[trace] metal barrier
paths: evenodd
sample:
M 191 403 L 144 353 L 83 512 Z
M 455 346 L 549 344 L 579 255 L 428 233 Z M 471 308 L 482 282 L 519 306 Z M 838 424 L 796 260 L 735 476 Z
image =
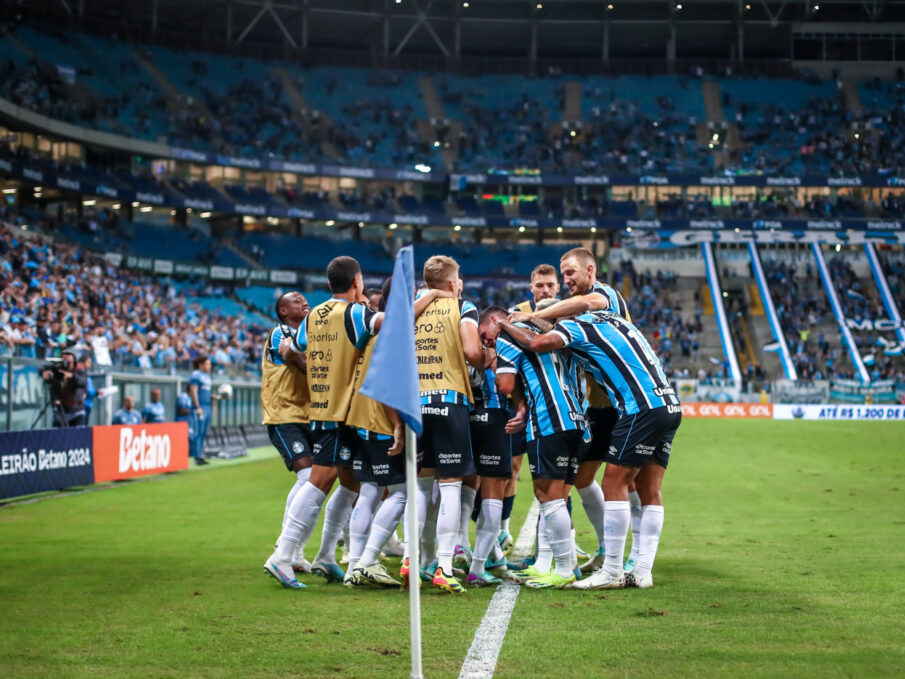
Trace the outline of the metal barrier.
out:
M 0 431 L 19 431 L 34 428 L 51 428 L 53 416 L 52 408 L 44 409 L 50 399 L 50 394 L 40 375 L 40 369 L 46 361 L 17 357 L 2 357 L 0 361 Z M 176 397 L 186 388 L 190 374 L 186 372 L 169 374 L 156 374 L 152 372 L 125 372 L 121 370 L 98 367 L 89 372 L 96 389 L 114 386 L 118 387 L 118 392 L 107 397 L 95 399 L 89 417 L 89 425 L 110 425 L 115 412 L 122 406 L 123 397 L 132 395 L 139 411 L 150 398 L 151 389 L 160 388 L 167 421 L 174 421 Z M 221 384 L 230 384 L 233 388 L 232 399 L 218 401 L 213 411 L 211 427 L 261 425 L 260 381 L 213 375 L 213 389 L 215 393 Z

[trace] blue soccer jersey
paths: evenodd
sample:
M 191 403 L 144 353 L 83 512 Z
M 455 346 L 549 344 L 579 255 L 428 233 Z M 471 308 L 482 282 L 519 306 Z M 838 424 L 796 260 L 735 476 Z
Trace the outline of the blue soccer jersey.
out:
M 264 353 L 265 360 L 275 365 L 280 366 L 285 364 L 285 361 L 279 352 L 279 348 L 280 344 L 284 338 L 288 337 L 294 340 L 298 332 L 285 324 L 280 324 L 272 329 L 265 342 Z
M 501 395 L 495 381 L 495 372 L 487 367 L 484 371 L 483 380 L 480 389 L 474 390 L 475 406 L 487 409 L 508 409 L 508 399 Z
M 615 289 L 608 285 L 600 282 L 595 282 L 589 294 L 599 294 L 607 300 L 609 305 L 607 310 L 616 313 L 626 319 L 630 319 L 628 312 L 627 305 L 623 297 Z
M 528 422 L 527 437 L 529 441 L 562 432 L 583 429 L 584 418 L 581 412 L 581 405 L 572 385 L 572 381 L 569 375 L 568 359 L 559 352 L 536 353 L 522 349 L 504 330 L 499 335 L 496 342 L 497 360 L 497 370 L 499 374 L 514 373 L 519 375 L 523 386 L 530 413 Z M 517 324 L 532 330 L 529 326 Z
M 377 313 L 364 305 L 346 303 L 335 298 L 331 299 L 315 308 L 317 309 L 333 302 L 341 302 L 347 304 L 344 313 L 344 322 L 347 338 L 358 351 L 363 351 L 368 341 L 374 334 L 374 326 Z M 300 353 L 307 351 L 308 341 L 308 319 L 312 317 L 311 312 L 303 321 L 293 338 L 292 346 L 295 351 Z
M 559 335 L 575 356 L 583 361 L 587 370 L 598 384 L 604 388 L 621 414 L 632 414 L 664 406 L 678 406 L 679 402 L 663 371 L 658 359 L 641 333 L 635 326 L 618 314 L 598 311 L 582 315 L 573 320 L 564 320 L 557 323 L 552 331 Z
M 161 423 L 165 422 L 165 409 L 162 402 L 147 402 L 144 407 L 141 414 L 143 421 L 147 423 Z
M 203 408 L 210 408 L 212 404 L 212 384 L 210 374 L 200 370 L 196 370 L 191 373 L 189 384 L 197 387 L 198 391 L 198 403 Z
M 127 410 L 123 407 L 113 415 L 112 424 L 117 425 L 134 425 L 141 424 L 142 420 L 141 414 L 135 410 Z

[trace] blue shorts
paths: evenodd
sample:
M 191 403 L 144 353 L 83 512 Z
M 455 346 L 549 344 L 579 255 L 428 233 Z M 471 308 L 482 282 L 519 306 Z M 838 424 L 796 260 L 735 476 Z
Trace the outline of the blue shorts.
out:
M 613 431 L 611 443 L 607 456 L 606 463 L 635 468 L 641 468 L 651 463 L 656 463 L 665 468 L 668 466 L 672 441 L 682 419 L 681 406 L 663 406 L 651 410 L 643 411 L 633 415 L 622 415 Z
M 267 425 L 268 435 L 275 448 L 279 451 L 288 471 L 292 471 L 296 461 L 305 457 L 312 458 L 312 451 L 311 432 L 308 423 L 287 423 L 276 425 Z

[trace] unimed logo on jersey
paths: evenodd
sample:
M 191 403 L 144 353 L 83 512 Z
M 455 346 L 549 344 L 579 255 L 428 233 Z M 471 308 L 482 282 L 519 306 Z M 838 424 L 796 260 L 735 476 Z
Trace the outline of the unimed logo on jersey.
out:
M 95 456 L 95 482 L 118 480 L 188 468 L 188 424 L 184 422 L 177 423 L 149 424 L 130 426 L 105 426 L 93 428 L 93 444 Z

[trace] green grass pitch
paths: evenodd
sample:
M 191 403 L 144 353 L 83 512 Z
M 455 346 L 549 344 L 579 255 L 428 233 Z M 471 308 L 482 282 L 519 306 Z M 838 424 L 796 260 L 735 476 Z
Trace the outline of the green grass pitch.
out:
M 905 472 L 905 429 L 898 423 L 749 422 L 687 420 L 678 434 L 665 486 L 666 517 L 652 590 L 603 592 L 521 591 L 498 661 L 498 677 L 783 677 L 888 676 L 905 674 Z M 287 591 L 265 576 L 261 566 L 273 547 L 291 478 L 275 456 L 243 464 L 215 465 L 209 471 L 176 474 L 162 479 L 0 508 L 0 674 L 4 677 L 408 677 L 408 595 L 394 591 L 350 591 L 306 575 L 307 591 Z M 425 676 L 455 678 L 493 592 L 479 589 L 455 598 L 425 588 L 423 599 Z M 580 543 L 590 551 L 595 542 L 576 496 L 574 516 Z M 531 486 L 523 480 L 512 524 L 516 533 L 527 511 Z M 308 547 L 311 556 L 319 541 L 319 530 Z

